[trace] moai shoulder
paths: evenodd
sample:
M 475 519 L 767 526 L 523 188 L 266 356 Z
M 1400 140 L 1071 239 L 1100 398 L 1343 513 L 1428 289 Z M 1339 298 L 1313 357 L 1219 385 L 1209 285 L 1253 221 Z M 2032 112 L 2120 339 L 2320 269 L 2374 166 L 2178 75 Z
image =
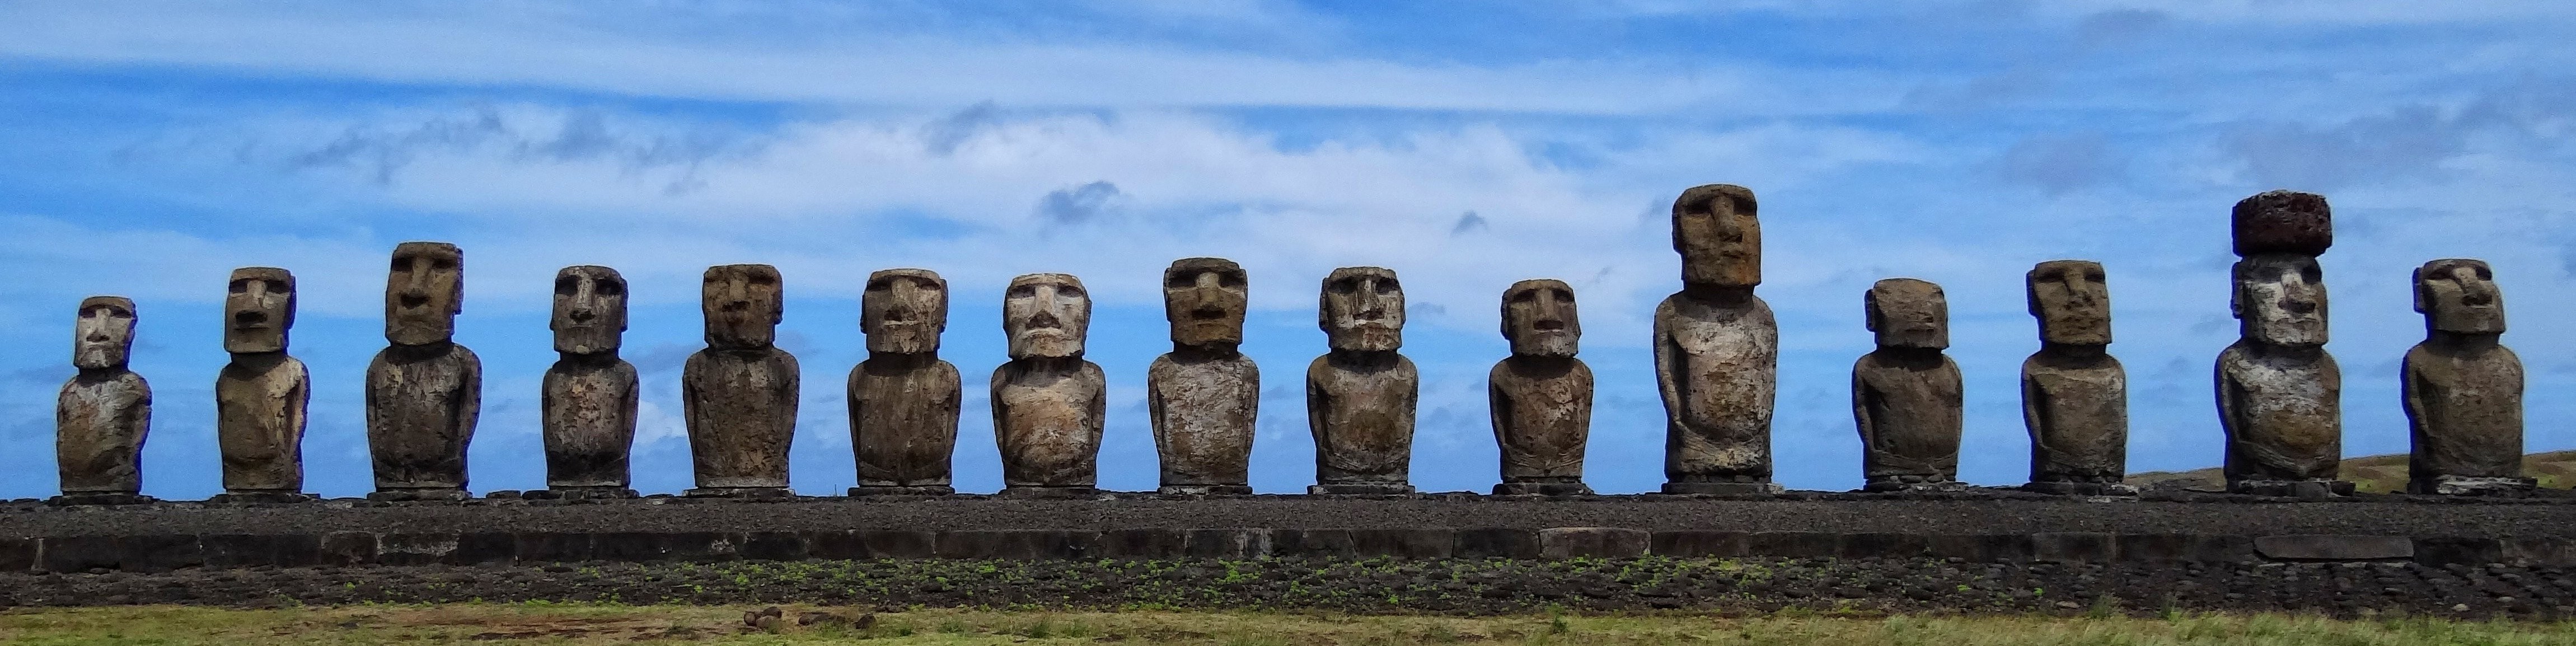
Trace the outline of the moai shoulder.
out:
M 1406 304 L 1395 272 L 1379 267 L 1347 267 L 1334 270 L 1323 282 L 1319 300 L 1318 324 L 1326 333 L 1331 351 L 1310 363 L 1306 386 L 1309 427 L 1316 443 L 1318 483 L 1309 488 L 1311 494 L 1413 494 L 1409 479 L 1409 465 L 1420 379 L 1412 362 L 1399 353 Z
M 922 269 L 889 269 L 872 273 L 863 292 L 861 326 L 869 356 L 851 371 L 846 392 L 859 483 L 849 491 L 850 495 L 945 495 L 953 493 L 951 470 L 962 393 L 960 371 L 937 355 L 949 310 L 948 285 L 937 273 Z
M 150 427 L 151 391 L 145 380 L 128 368 L 138 315 L 133 300 L 115 296 L 95 296 L 82 300 L 75 312 L 73 362 L 78 372 L 62 386 L 57 401 L 56 450 L 62 495 L 52 501 L 58 504 L 131 504 L 151 501 L 141 494 L 140 452 Z
M 2033 446 L 2029 490 L 2051 493 L 2087 495 L 2128 495 L 2137 490 L 2123 483 L 2128 424 L 2125 368 L 2106 351 L 2111 339 L 2110 304 L 2105 272 L 2100 263 L 2080 260 L 2061 260 L 2038 263 L 2026 276 L 2029 313 L 2038 319 L 2042 349 L 2028 358 L 2021 368 L 2022 414 Z
M 585 265 L 562 268 L 556 277 L 550 326 L 560 359 L 545 372 L 542 383 L 541 412 L 547 471 L 547 491 L 527 493 L 533 497 L 578 498 L 632 498 L 629 457 L 636 428 L 638 381 L 636 369 L 618 355 L 628 318 L 628 283 L 613 268 Z
M 1865 295 L 1866 327 L 1876 335 L 1877 349 L 1857 360 L 1853 372 L 1853 405 L 1856 423 L 1864 446 L 1865 489 L 1870 491 L 1953 490 L 1963 488 L 1955 479 L 1962 427 L 1963 385 L 1957 365 L 1942 352 L 1948 345 L 1946 297 L 1936 284 L 1909 278 L 1879 280 Z
M 376 489 L 369 497 L 381 500 L 455 500 L 467 497 L 467 449 L 478 420 L 481 373 L 479 358 L 464 346 L 453 342 L 455 318 L 460 311 L 463 294 L 462 253 L 454 244 L 432 242 L 404 242 L 393 251 L 386 292 L 386 335 L 390 345 L 377 355 L 367 371 L 367 415 Z
M 2409 492 L 2432 494 L 2520 495 L 2533 489 L 2534 483 L 2522 470 L 2524 369 L 2518 357 L 2499 340 L 2506 327 L 2502 294 L 2487 263 L 2470 259 L 2431 260 L 2414 272 L 2415 309 L 2426 317 L 2427 339 L 2410 350 L 2402 363 L 2402 393 L 2412 441 Z
M 1591 495 L 1592 491 L 1581 481 L 1592 410 L 1594 381 L 1591 369 L 1577 357 L 1581 328 L 1572 286 L 1558 280 L 1524 280 L 1509 287 L 1501 299 L 1501 334 L 1510 342 L 1511 356 L 1497 363 L 1489 375 L 1490 420 L 1500 449 L 1502 482 L 1495 487 L 1493 494 Z
M 1781 491 L 1772 480 L 1770 429 L 1776 392 L 1778 333 L 1772 310 L 1753 292 L 1761 277 L 1761 234 L 1756 198 L 1748 188 L 1715 184 L 1689 188 L 1672 207 L 1672 243 L 1682 262 L 1683 289 L 1664 300 L 1654 313 L 1653 348 L 1659 392 L 1667 415 L 1666 482 L 1661 491 L 1674 494 L 1761 494 Z
M 1258 367 L 1239 351 L 1248 309 L 1248 275 L 1237 263 L 1219 258 L 1186 258 L 1173 262 L 1164 272 L 1163 291 L 1173 350 L 1157 358 L 1147 370 L 1148 408 L 1161 466 L 1160 494 L 1249 494 L 1248 469 L 1260 393 Z
M 2351 484 L 2337 480 L 2341 449 L 2340 372 L 2332 356 L 2322 348 L 2327 341 L 2327 297 L 2316 256 L 2332 244 L 2331 215 L 2324 198 L 2311 194 L 2275 190 L 2240 201 L 2231 215 L 2236 249 L 2241 258 L 2232 269 L 2231 311 L 2240 319 L 2240 340 L 2222 352 L 2216 366 L 2218 408 L 2228 445 L 2224 469 L 2231 491 L 2270 495 L 2323 496 L 2351 492 Z
M 295 277 L 285 269 L 267 267 L 243 267 L 232 272 L 225 301 L 224 347 L 233 359 L 220 371 L 215 387 L 218 437 L 224 492 L 213 497 L 212 502 L 292 502 L 310 499 L 301 492 L 303 477 L 301 448 L 310 389 L 309 374 L 303 363 L 287 354 L 288 340 L 296 309 Z
M 696 485 L 684 494 L 699 497 L 791 497 L 788 487 L 788 459 L 797 412 L 800 374 L 795 356 L 775 346 L 775 328 L 783 319 L 783 278 L 774 266 L 755 264 L 710 266 L 702 278 L 702 303 L 706 348 L 690 356 L 683 367 L 682 394 Z
M 993 412 L 1005 483 L 1004 495 L 1018 497 L 1080 497 L 1096 493 L 1097 457 L 1103 430 L 1106 405 L 1105 376 L 1097 366 L 1083 358 L 1092 303 L 1078 278 L 1065 274 L 1029 274 L 1014 278 L 1006 291 L 1002 317 L 1011 361 L 997 367 L 990 381 Z

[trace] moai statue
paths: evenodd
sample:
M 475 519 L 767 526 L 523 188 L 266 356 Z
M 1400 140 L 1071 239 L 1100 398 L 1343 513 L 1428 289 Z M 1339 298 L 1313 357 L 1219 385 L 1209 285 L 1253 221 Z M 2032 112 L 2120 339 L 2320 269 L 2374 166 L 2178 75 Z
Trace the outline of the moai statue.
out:
M 121 504 L 149 502 L 140 494 L 140 452 L 150 426 L 151 391 L 145 379 L 128 368 L 137 317 L 133 301 L 121 296 L 92 296 L 79 303 L 75 325 L 73 363 L 78 373 L 63 385 L 58 397 L 56 450 L 62 495 L 54 500 L 57 504 Z
M 1654 316 L 1654 355 L 1661 398 L 1667 413 L 1666 482 L 1661 491 L 1670 494 L 1764 494 L 1782 491 L 1772 480 L 1771 427 L 1776 390 L 1778 332 L 1772 311 L 1754 292 L 1761 279 L 1761 236 L 1754 194 L 1744 187 L 1719 184 L 1690 188 L 1677 199 L 1672 209 L 1674 249 L 1682 256 L 1683 289 L 1661 302 Z
M 1046 273 L 1017 276 L 1005 292 L 1003 323 L 1010 360 L 996 368 L 990 380 L 990 398 L 1005 484 L 1003 496 L 1076 497 L 1094 494 L 1106 404 L 1106 377 L 1098 366 L 1083 358 L 1092 303 L 1079 280 L 1072 275 Z
M 872 273 L 863 293 L 861 325 L 869 356 L 851 371 L 846 391 L 859 484 L 848 491 L 850 495 L 945 495 L 953 493 L 951 469 L 962 395 L 960 372 L 937 355 L 948 312 L 948 286 L 937 273 L 921 269 L 891 269 Z
M 1963 423 L 1963 382 L 1958 367 L 1942 352 L 1948 345 L 1946 297 L 1936 284 L 1907 277 L 1879 280 L 1865 295 L 1866 325 L 1876 336 L 1876 350 L 1858 359 L 1853 370 L 1853 409 L 1864 452 L 1865 491 L 1932 491 L 1965 489 L 1955 478 Z
M 2239 201 L 2232 215 L 2234 250 L 2241 258 L 2232 268 L 2231 310 L 2240 321 L 2240 340 L 2222 351 L 2215 364 L 2216 400 L 2227 444 L 2223 468 L 2230 492 L 2318 497 L 2351 493 L 2353 484 L 2337 480 L 2341 453 L 2340 372 L 2334 358 L 2322 347 L 2328 340 L 2327 294 L 2316 257 L 2332 244 L 2330 209 L 2321 195 L 2274 190 Z
M 2502 298 L 2487 262 L 2469 259 L 2431 260 L 2415 271 L 2415 309 L 2425 315 L 2428 338 L 2404 355 L 2402 387 L 2412 442 L 2409 492 L 2422 494 L 2522 494 L 2535 485 L 2522 471 L 2524 369 L 2516 354 L 2499 343 L 2505 325 Z
M 556 278 L 550 327 L 560 359 L 543 374 L 541 402 L 548 489 L 543 495 L 559 498 L 632 498 L 629 455 L 636 429 L 638 400 L 638 374 L 633 365 L 618 356 L 628 318 L 628 283 L 612 268 L 586 265 L 561 268 Z
M 1319 303 L 1319 325 L 1327 335 L 1330 352 L 1312 361 L 1306 374 L 1306 395 L 1309 423 L 1317 448 L 1317 484 L 1309 487 L 1310 494 L 1410 494 L 1416 490 L 1409 483 L 1409 465 L 1419 391 L 1419 374 L 1412 361 L 1398 353 L 1406 311 L 1402 289 L 1393 270 L 1375 267 L 1339 267 L 1323 280 Z
M 2098 261 L 2058 260 L 2038 263 L 2027 275 L 2028 308 L 2040 326 L 2041 349 L 2025 360 L 2021 372 L 2023 418 L 2032 442 L 2031 477 L 2026 489 L 2046 493 L 2086 495 L 2135 495 L 2136 489 L 2123 483 L 2127 434 L 2126 377 L 2121 363 L 2106 352 L 2111 339 L 2109 296 L 2104 269 Z
M 784 319 L 782 275 L 771 265 L 740 264 L 709 267 L 701 287 L 706 348 L 688 357 L 682 375 L 684 415 L 691 448 L 697 487 L 683 492 L 690 497 L 788 497 L 788 460 L 799 402 L 800 367 L 792 354 L 774 345 L 776 325 Z
M 1164 297 L 1173 350 L 1153 361 L 1148 373 L 1148 406 L 1161 465 L 1160 494 L 1250 494 L 1248 467 L 1260 394 L 1259 375 L 1256 364 L 1238 351 L 1248 307 L 1247 273 L 1237 264 L 1220 258 L 1188 258 L 1175 261 L 1164 272 Z
M 225 311 L 224 347 L 232 359 L 221 371 L 215 385 L 217 424 L 224 493 L 212 497 L 213 502 L 293 502 L 311 499 L 302 493 L 303 475 L 301 451 L 311 381 L 305 364 L 287 354 L 289 332 L 296 316 L 295 278 L 288 270 L 269 267 L 243 267 L 231 273 Z
M 1493 494 L 1588 495 L 1594 492 L 1581 481 L 1593 402 L 1594 374 L 1576 355 L 1581 329 L 1572 287 L 1559 280 L 1523 280 L 1506 289 L 1501 301 L 1501 334 L 1510 342 L 1511 356 L 1497 363 L 1489 374 L 1489 404 L 1492 427 L 1500 449 L 1502 482 L 1493 489 Z
M 386 335 L 391 345 L 376 356 L 367 370 L 366 415 L 377 491 L 368 496 L 378 500 L 458 500 L 466 497 L 466 452 L 478 420 L 481 379 L 479 357 L 453 340 L 455 316 L 462 310 L 462 251 L 450 243 L 404 242 L 393 251 L 386 296 Z

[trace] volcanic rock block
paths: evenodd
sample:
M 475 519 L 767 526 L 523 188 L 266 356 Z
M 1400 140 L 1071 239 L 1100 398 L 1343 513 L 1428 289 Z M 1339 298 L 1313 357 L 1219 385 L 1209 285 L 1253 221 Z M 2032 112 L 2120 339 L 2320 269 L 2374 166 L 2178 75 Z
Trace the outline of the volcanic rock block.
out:
M 1896 278 L 1878 281 L 1865 295 L 1867 327 L 1876 334 L 1878 349 L 1858 359 L 1853 370 L 1853 411 L 1863 446 L 1865 488 L 1870 491 L 1953 490 L 1964 488 L 1955 480 L 1963 419 L 1963 384 L 1957 365 L 1942 352 L 1948 345 L 1946 299 L 1938 285 L 1914 279 Z
M 1326 332 L 1331 351 L 1311 362 L 1305 378 L 1309 425 L 1317 447 L 1317 484 L 1309 487 L 1310 494 L 1410 495 L 1409 465 L 1419 391 L 1419 373 L 1411 361 L 1398 353 L 1405 314 L 1404 295 L 1394 271 L 1376 267 L 1343 267 L 1325 277 L 1319 298 L 1319 326 Z
M 369 497 L 384 500 L 458 500 L 466 497 L 466 455 L 479 415 L 481 372 L 479 358 L 466 347 L 453 342 L 454 322 L 463 298 L 461 250 L 449 243 L 405 242 L 394 249 L 386 294 L 386 335 L 390 345 L 376 356 L 367 370 L 366 406 L 369 442 L 377 491 Z
M 1092 304 L 1079 279 L 1066 274 L 1032 274 L 1015 277 L 1005 295 L 1003 324 L 1011 360 L 996 368 L 992 377 L 990 398 L 1005 480 L 1003 495 L 1033 497 L 1081 497 L 1095 493 L 1097 461 L 1106 407 L 1106 380 L 1098 365 L 1082 359 Z
M 1753 293 L 1761 277 L 1761 241 L 1757 202 L 1749 188 L 1720 184 L 1695 187 L 1684 192 L 1672 206 L 1672 244 L 1682 259 L 1683 289 L 1660 303 L 1654 316 L 1654 352 L 1659 389 L 1668 419 L 1664 494 L 1769 494 L 1782 490 L 1772 479 L 1770 428 L 1777 389 L 1778 330 L 1771 308 Z
M 1490 418 L 1501 455 L 1501 481 L 1492 492 L 1496 494 L 1590 495 L 1592 491 L 1582 483 L 1583 464 L 1592 410 L 1594 379 L 1590 368 L 1576 356 L 1581 329 L 1572 287 L 1559 280 L 1525 280 L 1507 288 L 1502 301 L 1502 333 L 1510 342 L 1513 355 L 1497 363 L 1489 375 Z
M 795 425 L 801 373 L 794 355 L 774 345 L 776 325 L 783 319 L 783 279 L 776 269 L 768 265 L 741 264 L 710 267 L 703 276 L 702 301 L 707 347 L 688 358 L 682 374 L 682 394 L 697 486 L 685 493 L 694 497 L 788 497 L 788 458 Z
M 1160 492 L 1168 494 L 1249 494 L 1248 469 L 1260 396 L 1258 365 L 1239 351 L 1248 301 L 1248 274 L 1235 262 L 1217 258 L 1188 258 L 1175 261 L 1165 272 L 1163 290 L 1174 350 L 1157 358 L 1148 370 L 1148 407 L 1161 466 Z
M 2039 263 L 2027 276 L 2029 310 L 2039 320 L 2042 349 L 2025 360 L 2021 372 L 2023 417 L 2032 441 L 2031 483 L 2025 487 L 2040 492 L 2087 495 L 2134 494 L 2137 490 L 2123 483 L 2128 422 L 2125 369 L 2106 349 L 2111 340 L 2109 296 L 2102 265 L 2091 261 L 2061 260 Z
M 937 273 L 920 269 L 891 269 L 872 273 L 863 294 L 861 328 L 867 339 L 868 358 L 851 370 L 846 393 L 859 482 L 850 495 L 946 495 L 954 492 L 950 475 L 962 394 L 960 374 L 954 365 L 939 358 L 938 352 L 949 309 L 947 284 Z
M 128 368 L 137 317 L 133 301 L 119 296 L 94 296 L 83 300 L 75 312 L 73 363 L 78 372 L 59 389 L 56 416 L 56 453 L 62 496 L 55 501 L 61 504 L 130 504 L 150 501 L 140 495 L 140 452 L 149 430 L 152 392 L 146 380 Z
M 2516 494 L 2530 490 L 2535 482 L 2522 473 L 2524 369 L 2516 353 L 2499 343 L 2505 324 L 2502 297 L 2487 263 L 2478 260 L 2448 259 L 2428 262 L 2414 273 L 2416 310 L 2426 315 L 2427 339 L 2407 352 L 2402 367 L 2402 390 L 2413 446 L 2409 469 L 2410 492 L 2444 494 Z

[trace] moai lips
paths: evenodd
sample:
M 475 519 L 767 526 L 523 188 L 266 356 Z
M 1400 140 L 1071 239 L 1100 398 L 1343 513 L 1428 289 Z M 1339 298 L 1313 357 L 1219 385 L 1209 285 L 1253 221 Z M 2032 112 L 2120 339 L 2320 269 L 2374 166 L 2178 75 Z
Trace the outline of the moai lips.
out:
M 462 251 L 453 244 L 434 242 L 405 242 L 397 246 L 392 256 L 386 295 L 386 335 L 389 342 L 398 345 L 424 345 L 449 341 L 453 337 L 455 316 L 460 312 L 463 295 Z
M 1948 346 L 1946 299 L 1938 285 L 1914 279 L 1897 278 L 1878 281 L 1865 296 L 1867 326 L 1877 334 L 1878 349 L 1858 359 L 1853 370 L 1853 410 L 1864 449 L 1865 489 L 1872 491 L 1951 490 L 1962 488 L 1955 480 L 1963 419 L 1963 384 L 1957 365 L 1940 351 Z
M 1750 189 L 1719 183 L 1687 189 L 1672 205 L 1673 246 L 1681 256 L 1684 288 L 1658 304 L 1654 321 L 1654 347 L 1659 391 L 1668 417 L 1664 492 L 1676 494 L 1757 494 L 1781 491 L 1772 480 L 1770 429 L 1776 392 L 1778 333 L 1772 310 L 1753 291 L 1760 281 L 1762 255 L 1757 203 Z
M 2341 454 L 2340 369 L 2322 346 L 2328 341 L 2326 291 L 2315 255 L 2332 245 L 2330 212 L 2322 196 L 2277 190 L 2248 198 L 2237 205 L 2231 218 L 2239 260 L 2232 269 L 2231 310 L 2240 321 L 2240 340 L 2222 352 L 2216 367 L 2218 408 L 2228 440 L 2225 470 L 2231 491 L 2272 495 L 2321 496 L 2351 492 L 2351 484 L 2336 480 Z
M 466 347 L 452 342 L 455 316 L 461 311 L 463 254 L 455 245 L 435 242 L 405 242 L 394 249 L 387 286 L 386 336 L 392 344 L 375 357 L 367 372 L 367 420 L 377 491 L 369 497 L 384 500 L 450 500 L 466 498 L 466 454 L 479 417 L 481 375 L 479 358 Z
M 1409 483 L 1409 459 L 1419 392 L 1419 374 L 1411 361 L 1398 353 L 1404 316 L 1404 297 L 1394 271 L 1376 267 L 1337 268 L 1324 280 L 1319 298 L 1319 326 L 1326 332 L 1331 351 L 1311 362 L 1307 374 L 1307 398 L 1310 428 L 1317 445 L 1318 484 L 1309 488 L 1313 494 L 1409 494 L 1415 490 Z
M 1514 284 L 1502 295 L 1502 335 L 1511 343 L 1512 355 L 1498 363 L 1489 374 L 1490 418 L 1501 453 L 1502 482 L 1493 490 L 1495 494 L 1589 495 L 1591 491 L 1581 480 L 1593 398 L 1593 372 L 1575 355 L 1581 330 L 1572 287 L 1559 280 L 1526 280 Z
M 586 265 L 561 268 L 556 279 L 550 328 L 554 331 L 554 346 L 561 357 L 543 376 L 541 405 L 549 494 L 558 497 L 633 497 L 628 459 L 636 427 L 638 381 L 635 367 L 617 356 L 627 324 L 627 282 L 612 268 Z
M 2075 260 L 2039 262 L 2026 276 L 2029 311 L 2038 320 L 2042 349 L 2025 360 L 2021 372 L 2023 418 L 2032 442 L 2031 483 L 2024 488 L 2047 493 L 2087 495 L 2126 495 L 2136 491 L 2123 483 L 2127 430 L 2125 370 L 2104 348 L 2111 340 L 2109 296 L 2104 269 L 2098 262 Z
M 245 267 L 234 270 L 228 285 L 226 300 L 225 351 L 232 353 L 284 352 L 288 343 L 288 332 L 294 321 L 296 290 L 294 276 L 285 269 L 266 267 Z
M 859 484 L 848 492 L 852 495 L 944 495 L 952 493 L 951 467 L 962 393 L 960 374 L 953 365 L 937 357 L 949 307 L 947 284 L 937 273 L 921 269 L 890 269 L 872 273 L 863 292 L 861 326 L 870 356 L 851 371 L 846 391 Z
M 56 448 L 62 496 L 57 502 L 68 504 L 123 504 L 149 501 L 140 496 L 139 454 L 150 427 L 151 391 L 144 378 L 127 368 L 137 319 L 134 303 L 125 297 L 95 296 L 83 300 L 75 312 L 73 363 L 79 372 L 64 384 L 58 395 Z
M 991 398 L 1007 496 L 1089 495 L 1097 478 L 1097 455 L 1104 426 L 1106 383 L 1098 366 L 1081 358 L 1092 305 L 1078 278 L 1064 274 L 1028 274 L 1013 279 L 1006 292 L 1003 323 L 1012 360 L 996 368 L 991 380 Z
M 1249 494 L 1248 467 L 1260 389 L 1257 365 L 1237 351 L 1248 306 L 1248 275 L 1236 262 L 1215 258 L 1188 258 L 1176 261 L 1164 271 L 1163 289 L 1173 351 L 1158 357 L 1148 370 L 1148 402 L 1161 468 L 1159 492 L 1169 494 Z
M 2524 369 L 2516 354 L 2499 343 L 2505 324 L 2501 295 L 2488 264 L 2479 260 L 2447 259 L 2430 261 L 2415 271 L 2415 309 L 2425 315 L 2428 339 L 2408 351 L 2401 368 L 2402 392 L 2412 440 L 2409 490 L 2414 493 L 2443 494 L 2520 495 L 2535 485 L 2522 471 Z
M 691 496 L 744 497 L 788 497 L 788 457 L 797 413 L 800 371 L 793 355 L 774 346 L 775 327 L 783 318 L 783 290 L 781 274 L 769 265 L 741 264 L 710 267 L 703 275 L 702 300 L 706 346 L 686 361 L 682 377 L 683 402 L 697 487 L 684 493 Z
M 215 384 L 218 441 L 221 456 L 224 493 L 213 498 L 216 502 L 303 501 L 301 450 L 310 391 L 309 374 L 303 363 L 287 354 L 289 330 L 296 316 L 295 277 L 283 268 L 247 267 L 233 271 L 226 296 L 224 346 L 233 359 L 223 368 Z

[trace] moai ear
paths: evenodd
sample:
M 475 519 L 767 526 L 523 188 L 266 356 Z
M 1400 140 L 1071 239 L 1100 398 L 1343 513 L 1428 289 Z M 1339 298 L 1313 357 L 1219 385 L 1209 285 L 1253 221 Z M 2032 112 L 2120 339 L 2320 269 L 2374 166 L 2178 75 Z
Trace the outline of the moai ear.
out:
M 1878 332 L 1880 325 L 1881 308 L 1876 300 L 1875 288 L 1864 291 L 1864 308 L 1865 330 L 1872 332 Z
M 2244 316 L 2242 298 L 2242 290 L 2245 261 L 2239 260 L 2231 268 L 2231 275 L 2229 292 L 2229 305 L 2231 317 L 2242 320 Z
M 2418 313 L 2429 313 L 2425 292 L 2424 274 L 2422 266 L 2413 270 L 2411 274 L 2410 287 L 2414 311 Z

